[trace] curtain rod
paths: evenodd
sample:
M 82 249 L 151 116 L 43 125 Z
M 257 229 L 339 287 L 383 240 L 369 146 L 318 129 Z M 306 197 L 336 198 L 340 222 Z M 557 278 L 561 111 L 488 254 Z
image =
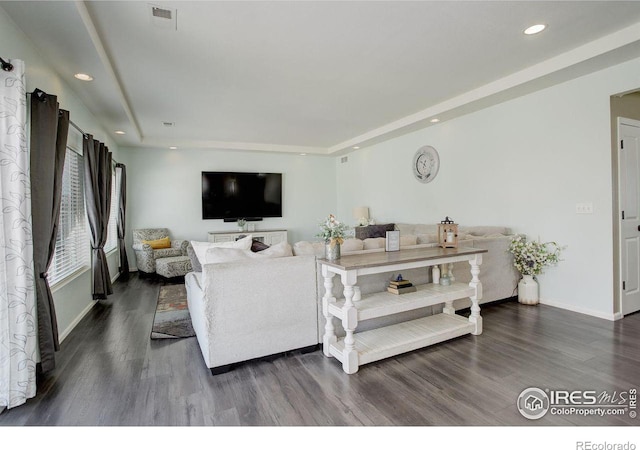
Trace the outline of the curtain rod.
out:
M 13 70 L 14 66 L 9 62 L 0 57 L 0 61 L 2 69 L 3 70 L 9 72 L 10 72 Z
M 90 134 L 84 131 L 77 125 L 73 122 L 74 121 L 69 120 L 69 124 L 73 127 L 84 136 L 90 136 Z M 27 95 L 31 95 L 35 93 L 37 95 L 46 94 L 45 92 L 39 89 L 37 89 L 32 92 L 27 92 Z M 4 59 L 3 61 L 1 57 L 0 60 L 3 64 L 2 68 L 4 69 Z M 116 164 L 120 164 L 114 159 L 113 158 L 113 163 Z M 10 70 L 14 69 L 12 65 Z

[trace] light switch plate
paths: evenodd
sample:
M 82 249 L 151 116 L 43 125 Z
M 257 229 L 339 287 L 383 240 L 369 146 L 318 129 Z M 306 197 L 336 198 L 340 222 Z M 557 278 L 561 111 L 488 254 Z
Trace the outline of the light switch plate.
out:
M 593 203 L 591 202 L 584 202 L 580 203 L 576 203 L 576 205 L 575 209 L 577 214 L 593 214 Z

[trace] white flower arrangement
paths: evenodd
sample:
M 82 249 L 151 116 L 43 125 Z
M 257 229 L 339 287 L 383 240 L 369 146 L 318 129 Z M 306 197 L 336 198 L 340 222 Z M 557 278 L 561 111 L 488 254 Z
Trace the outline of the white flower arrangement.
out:
M 357 226 L 368 226 L 369 224 L 369 219 L 368 219 L 365 217 L 360 217 L 357 222 Z
M 349 228 L 347 225 L 338 221 L 333 214 L 330 214 L 326 220 L 320 224 L 320 228 L 321 232 L 317 234 L 317 237 L 323 238 L 325 242 L 330 244 L 332 246 L 343 243 L 345 235 Z
M 511 242 L 508 251 L 514 255 L 514 265 L 519 272 L 523 275 L 537 275 L 541 274 L 544 268 L 548 266 L 556 265 L 560 260 L 561 247 L 555 242 L 548 242 L 544 243 L 533 241 L 527 241 L 525 235 L 516 235 Z

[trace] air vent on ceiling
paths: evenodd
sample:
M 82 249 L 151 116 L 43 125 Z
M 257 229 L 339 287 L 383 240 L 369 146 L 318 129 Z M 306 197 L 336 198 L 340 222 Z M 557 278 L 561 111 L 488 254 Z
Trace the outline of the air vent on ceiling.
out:
M 177 10 L 158 6 L 152 4 L 148 4 L 149 12 L 150 17 L 152 25 L 159 28 L 172 29 L 177 30 Z
M 152 7 L 152 15 L 155 17 L 172 20 L 172 11 L 167 9 L 163 9 L 158 7 Z

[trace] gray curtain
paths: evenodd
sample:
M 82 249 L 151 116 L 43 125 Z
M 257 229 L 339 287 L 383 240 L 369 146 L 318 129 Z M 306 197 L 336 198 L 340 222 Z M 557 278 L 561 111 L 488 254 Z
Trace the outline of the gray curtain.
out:
M 112 294 L 112 286 L 104 248 L 107 236 L 110 208 L 112 173 L 112 155 L 104 144 L 96 140 L 90 135 L 84 135 L 83 140 L 84 184 L 86 209 L 91 233 L 92 259 L 92 275 L 93 281 L 92 288 L 93 300 L 106 299 L 108 294 Z
M 58 228 L 61 199 L 62 180 L 69 124 L 69 112 L 59 109 L 56 96 L 47 94 L 36 89 L 31 97 L 31 119 L 30 162 L 32 225 L 36 295 L 37 301 L 38 335 L 42 371 L 47 372 L 55 368 L 55 351 L 59 350 L 58 328 L 53 298 L 47 277 L 48 268 L 53 258 Z
M 124 280 L 128 278 L 130 273 L 125 241 L 125 229 L 126 207 L 126 165 L 119 163 L 116 166 L 116 170 L 120 169 L 120 183 L 119 202 L 117 226 L 119 254 L 120 258 L 119 270 L 120 278 Z

